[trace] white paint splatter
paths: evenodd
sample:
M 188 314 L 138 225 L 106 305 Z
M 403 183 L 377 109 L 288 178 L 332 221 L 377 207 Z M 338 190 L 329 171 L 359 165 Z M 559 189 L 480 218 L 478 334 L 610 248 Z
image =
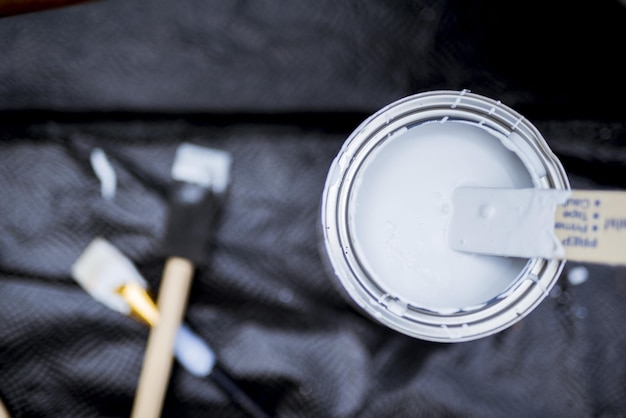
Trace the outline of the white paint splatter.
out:
M 99 148 L 96 148 L 91 151 L 90 160 L 95 173 L 101 183 L 101 194 L 104 199 L 111 200 L 115 197 L 117 182 L 116 174 L 114 169 L 103 150 Z
M 287 288 L 281 288 L 279 291 L 278 296 L 280 301 L 286 304 L 288 304 L 292 302 L 294 297 L 293 291 Z
M 578 266 L 570 269 L 567 275 L 568 282 L 572 285 L 579 285 L 587 281 L 589 274 L 588 269 L 582 266 Z

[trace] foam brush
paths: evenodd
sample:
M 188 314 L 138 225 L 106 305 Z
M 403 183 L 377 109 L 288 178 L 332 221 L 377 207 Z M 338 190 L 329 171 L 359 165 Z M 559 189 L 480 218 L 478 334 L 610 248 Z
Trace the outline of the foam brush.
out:
M 220 203 L 229 183 L 231 159 L 230 154 L 222 151 L 190 144 L 183 144 L 177 149 L 172 168 L 173 186 L 171 190 L 169 202 L 169 214 L 163 246 L 167 257 L 158 294 L 157 306 L 160 313 L 160 318 L 157 324 L 151 328 L 131 414 L 132 418 L 158 417 L 161 411 L 171 370 L 175 336 L 184 314 L 194 272 L 194 265 L 205 260 L 213 232 Z M 261 409 L 247 411 L 259 416 L 264 415 Z M 233 398 L 245 407 L 250 406 L 241 399 Z

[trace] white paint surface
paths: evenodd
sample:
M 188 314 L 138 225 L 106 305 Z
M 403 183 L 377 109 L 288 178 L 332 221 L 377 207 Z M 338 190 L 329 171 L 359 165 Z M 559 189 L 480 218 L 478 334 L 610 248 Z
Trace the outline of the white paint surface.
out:
M 349 205 L 350 227 L 356 255 L 373 280 L 391 296 L 414 306 L 439 310 L 465 308 L 479 305 L 499 295 L 517 278 L 527 264 L 528 259 L 494 257 L 461 253 L 449 248 L 447 241 L 447 229 L 452 207 L 452 196 L 455 189 L 462 186 L 513 188 L 533 188 L 533 179 L 521 159 L 493 133 L 477 125 L 462 122 L 448 121 L 444 123 L 433 122 L 416 126 L 394 136 L 374 151 L 357 175 L 351 201 Z

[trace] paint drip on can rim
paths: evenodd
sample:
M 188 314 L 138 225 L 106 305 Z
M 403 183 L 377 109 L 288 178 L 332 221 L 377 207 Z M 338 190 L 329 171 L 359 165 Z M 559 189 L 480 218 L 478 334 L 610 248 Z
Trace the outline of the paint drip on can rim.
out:
M 564 266 L 564 261 L 535 258 L 531 259 L 496 257 L 461 253 L 450 249 L 446 242 L 447 226 L 452 210 L 452 193 L 456 187 L 544 188 L 569 190 L 569 182 L 562 166 L 536 127 L 520 114 L 498 101 L 465 90 L 425 92 L 401 99 L 383 108 L 360 124 L 347 139 L 330 167 L 323 192 L 321 209 L 322 249 L 333 279 L 345 297 L 372 319 L 409 336 L 436 342 L 457 342 L 478 339 L 506 329 L 530 313 L 547 295 L 556 282 Z

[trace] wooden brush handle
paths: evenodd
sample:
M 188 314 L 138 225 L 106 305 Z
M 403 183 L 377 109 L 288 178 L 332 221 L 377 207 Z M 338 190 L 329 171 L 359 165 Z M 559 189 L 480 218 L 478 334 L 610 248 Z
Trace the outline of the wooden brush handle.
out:
M 193 275 L 193 265 L 188 259 L 173 257 L 167 260 L 159 290 L 157 304 L 160 314 L 157 324 L 151 328 L 133 407 L 131 418 L 156 418 L 160 416 L 171 370 L 175 337 L 182 320 Z
M 10 415 L 4 404 L 3 405 L 2 400 L 0 400 L 0 418 L 10 418 Z

